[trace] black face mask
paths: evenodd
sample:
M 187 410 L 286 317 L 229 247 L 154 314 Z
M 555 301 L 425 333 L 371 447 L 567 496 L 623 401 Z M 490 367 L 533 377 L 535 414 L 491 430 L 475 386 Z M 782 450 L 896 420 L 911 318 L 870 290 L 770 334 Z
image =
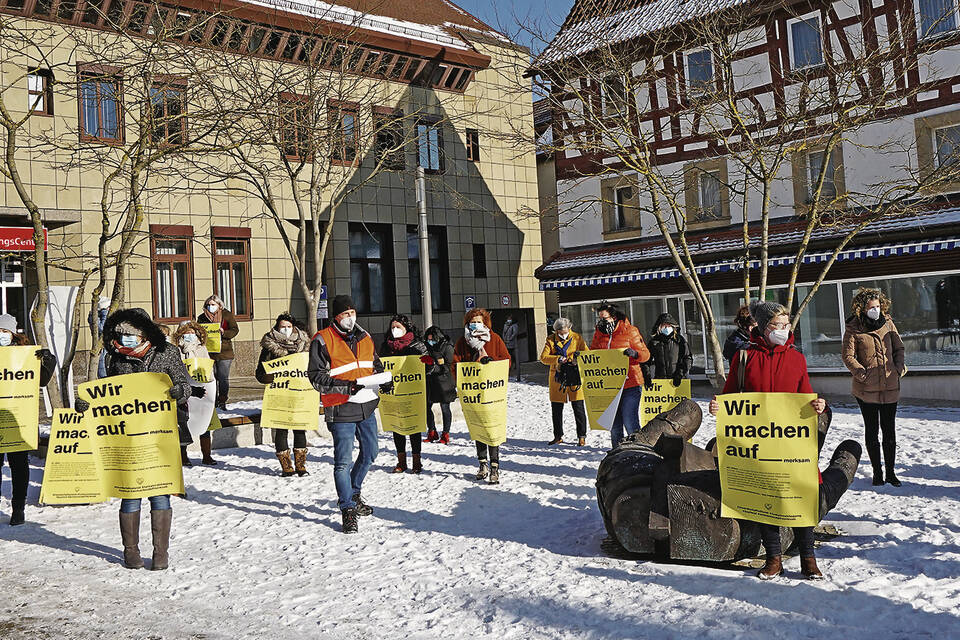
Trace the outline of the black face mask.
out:
M 602 333 L 609 335 L 614 331 L 616 324 L 613 320 L 609 319 L 599 318 L 596 323 L 596 328 Z

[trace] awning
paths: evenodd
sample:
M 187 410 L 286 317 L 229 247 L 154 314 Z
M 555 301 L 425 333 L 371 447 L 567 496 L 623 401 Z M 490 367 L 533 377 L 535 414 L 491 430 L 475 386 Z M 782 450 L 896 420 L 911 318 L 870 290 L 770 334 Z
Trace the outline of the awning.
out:
M 680 277 L 680 271 L 675 268 L 652 268 L 621 271 L 612 273 L 540 280 L 540 290 L 552 290 L 566 288 L 628 283 Z M 866 259 L 919 254 L 960 248 L 960 237 L 945 238 L 853 248 L 840 252 L 836 261 L 862 260 Z M 743 265 L 740 260 L 725 260 L 696 266 L 696 272 L 701 275 L 741 270 Z M 833 252 L 829 251 L 807 253 L 803 259 L 803 264 L 816 264 L 828 261 Z M 768 262 L 771 267 L 793 265 L 796 255 L 784 255 L 771 258 Z M 760 268 L 760 260 L 751 260 L 750 269 Z

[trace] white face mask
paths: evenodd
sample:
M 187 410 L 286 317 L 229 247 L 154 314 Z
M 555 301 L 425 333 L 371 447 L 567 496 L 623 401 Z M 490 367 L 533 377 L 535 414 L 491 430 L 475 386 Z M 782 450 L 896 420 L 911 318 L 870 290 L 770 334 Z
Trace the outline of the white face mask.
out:
M 0 346 L 10 346 L 12 342 L 12 337 L 13 337 L 12 333 L 5 331 L 0 332 Z
M 283 327 L 279 329 L 279 331 L 282 335 L 288 338 L 292 336 L 293 331 L 293 327 Z
M 345 331 L 345 332 L 349 332 L 353 330 L 356 324 L 356 320 L 355 316 L 347 316 L 342 319 L 338 323 L 341 329 Z
M 866 314 L 871 320 L 875 320 L 879 319 L 880 315 L 880 307 L 874 307 L 867 310 Z
M 219 310 L 219 305 L 215 304 L 208 304 L 206 308 L 209 313 L 214 314 Z
M 406 334 L 406 330 L 402 328 L 398 327 L 392 327 L 391 332 L 393 338 L 398 339 Z
M 187 333 L 182 336 L 181 340 L 186 344 L 194 344 L 198 342 L 198 336 L 194 333 Z
M 568 331 L 563 333 L 559 333 L 558 335 L 560 339 L 565 340 L 566 340 L 569 335 Z
M 789 338 L 790 333 L 790 329 L 777 329 L 769 332 L 768 337 L 769 342 L 774 345 L 785 345 Z

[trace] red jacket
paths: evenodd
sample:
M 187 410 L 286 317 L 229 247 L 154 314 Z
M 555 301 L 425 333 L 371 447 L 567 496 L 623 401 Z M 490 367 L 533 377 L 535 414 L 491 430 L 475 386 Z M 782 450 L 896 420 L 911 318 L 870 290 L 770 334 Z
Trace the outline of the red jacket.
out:
M 608 335 L 596 330 L 590 345 L 590 349 L 616 349 L 622 351 L 628 348 L 634 349 L 638 354 L 637 358 L 630 358 L 629 363 L 629 371 L 625 384 L 625 388 L 631 388 L 643 385 L 643 377 L 640 364 L 650 359 L 650 353 L 638 329 L 627 320 L 618 321 L 612 334 Z
M 787 344 L 780 346 L 772 346 L 755 330 L 751 336 L 751 344 L 749 349 L 744 382 L 744 392 L 767 392 L 814 393 L 809 380 L 805 356 L 793 347 L 794 335 L 790 334 Z M 738 393 L 739 350 L 731 361 L 730 371 L 722 393 Z

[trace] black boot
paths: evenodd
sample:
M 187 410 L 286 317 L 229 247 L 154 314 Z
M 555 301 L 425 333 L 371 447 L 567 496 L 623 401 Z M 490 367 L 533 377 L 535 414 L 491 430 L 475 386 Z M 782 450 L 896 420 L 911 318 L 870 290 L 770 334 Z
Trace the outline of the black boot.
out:
M 360 493 L 353 494 L 353 500 L 356 505 L 355 509 L 358 516 L 369 516 L 373 514 L 373 509 L 368 504 L 364 502 Z
M 883 472 L 880 465 L 876 464 L 877 465 L 873 465 L 873 478 L 872 482 L 873 486 L 880 486 L 884 484 L 884 477 Z
M 355 508 L 341 509 L 342 517 L 342 531 L 346 534 L 358 533 L 358 514 Z
M 25 520 L 25 509 L 24 505 L 14 505 L 12 511 L 11 516 L 9 522 L 10 526 L 15 526 L 24 524 Z
M 896 442 L 885 439 L 883 445 L 884 462 L 886 468 L 885 479 L 887 483 L 895 487 L 899 487 L 903 484 L 896 476 L 894 471 L 896 451 Z
M 883 478 L 881 457 L 879 444 L 868 444 L 866 447 L 868 456 L 873 470 L 873 485 L 878 486 L 884 483 Z

